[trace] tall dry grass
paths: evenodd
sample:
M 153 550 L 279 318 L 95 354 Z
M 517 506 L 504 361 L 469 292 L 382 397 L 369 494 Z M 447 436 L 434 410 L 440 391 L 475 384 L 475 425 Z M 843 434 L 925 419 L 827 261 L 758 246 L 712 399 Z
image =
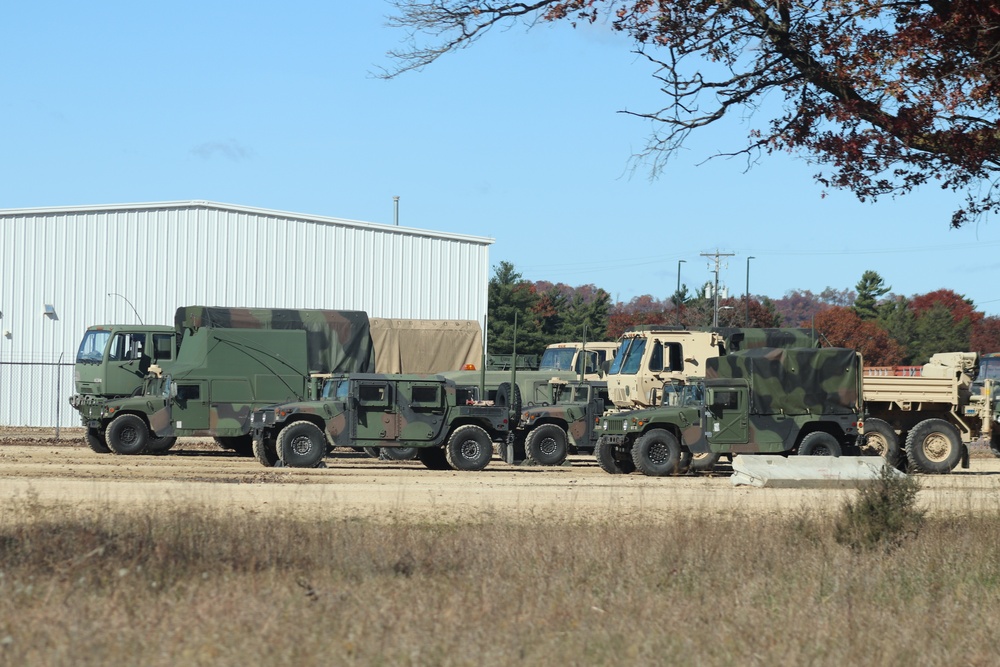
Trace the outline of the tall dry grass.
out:
M 150 514 L 43 507 L 28 497 L 0 513 L 0 663 L 8 665 L 479 665 L 483 664 L 900 665 L 996 665 L 995 629 L 1000 623 L 1000 516 L 926 519 L 919 531 L 890 550 L 853 549 L 837 542 L 836 518 L 805 514 L 786 520 L 747 517 L 641 517 L 633 521 L 589 520 L 566 524 L 479 517 L 467 525 L 347 520 L 333 516 L 320 520 L 172 508 Z

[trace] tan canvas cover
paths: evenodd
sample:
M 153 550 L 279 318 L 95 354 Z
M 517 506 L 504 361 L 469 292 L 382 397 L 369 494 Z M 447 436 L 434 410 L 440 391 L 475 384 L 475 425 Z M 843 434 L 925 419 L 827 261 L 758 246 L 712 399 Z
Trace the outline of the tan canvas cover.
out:
M 377 373 L 436 373 L 463 369 L 464 364 L 473 364 L 478 368 L 482 362 L 482 333 L 480 325 L 475 320 L 438 320 L 370 318 L 370 330 L 375 350 L 375 364 Z

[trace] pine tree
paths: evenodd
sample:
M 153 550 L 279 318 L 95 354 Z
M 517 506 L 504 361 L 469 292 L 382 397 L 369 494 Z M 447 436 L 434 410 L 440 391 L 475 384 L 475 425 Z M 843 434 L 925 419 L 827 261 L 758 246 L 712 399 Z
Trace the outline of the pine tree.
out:
M 863 320 L 875 320 L 878 316 L 878 308 L 877 303 L 879 299 L 890 291 L 891 287 L 885 286 L 883 278 L 872 269 L 864 272 L 856 286 L 857 296 L 854 303 L 854 312 Z

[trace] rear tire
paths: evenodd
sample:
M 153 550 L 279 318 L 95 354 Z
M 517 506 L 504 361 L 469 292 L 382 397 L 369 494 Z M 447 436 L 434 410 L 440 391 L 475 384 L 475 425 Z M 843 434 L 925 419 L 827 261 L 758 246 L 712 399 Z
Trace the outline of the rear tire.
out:
M 177 437 L 155 437 L 151 433 L 147 451 L 151 453 L 162 453 L 167 451 L 173 447 L 177 440 Z
M 543 424 L 532 431 L 528 434 L 525 444 L 527 459 L 543 466 L 559 466 L 566 460 L 568 454 L 567 437 L 566 432 L 555 424 Z
M 262 437 L 261 439 L 253 441 L 253 448 L 254 456 L 258 462 L 267 467 L 274 467 L 279 460 L 276 443 L 274 437 Z
M 801 456 L 830 456 L 837 457 L 841 456 L 842 452 L 840 444 L 834 436 L 828 433 L 821 431 L 816 431 L 806 435 L 802 440 L 799 446 L 797 454 Z
M 363 447 L 362 449 L 365 454 L 372 458 L 381 459 L 381 448 L 377 447 Z
M 241 456 L 250 457 L 254 456 L 252 436 L 248 434 L 239 436 L 221 436 L 214 438 L 222 448 L 234 451 L 237 455 Z
M 109 447 L 114 453 L 122 455 L 134 455 L 141 454 L 147 450 L 150 434 L 145 422 L 135 414 L 123 414 L 115 418 L 106 429 L 106 441 Z
M 382 447 L 381 451 L 385 459 L 401 461 L 415 459 L 417 454 L 417 447 Z
M 642 436 L 637 440 L 632 450 L 632 458 L 637 470 L 648 476 L 662 476 L 674 474 L 679 472 L 681 459 L 681 450 L 679 442 L 673 434 L 663 429 L 653 429 Z
M 285 427 L 278 435 L 276 445 L 278 455 L 285 466 L 309 468 L 318 466 L 322 461 L 326 453 L 327 444 L 322 430 L 310 422 L 306 421 L 299 421 Z
M 488 433 L 482 427 L 468 424 L 456 428 L 449 437 L 445 450 L 447 461 L 455 470 L 470 471 L 478 471 L 484 469 L 492 458 L 493 450 L 493 443 Z
M 510 420 L 513 426 L 516 426 L 520 419 L 520 415 L 522 410 L 522 399 L 519 386 L 514 384 L 512 389 L 511 383 L 503 383 L 498 386 L 496 396 L 495 405 L 509 408 Z
M 861 456 L 882 456 L 890 466 L 894 467 L 898 465 L 900 457 L 899 439 L 892 427 L 884 420 L 873 418 L 864 421 L 864 432 L 861 438 Z
M 714 453 L 704 453 L 692 454 L 688 469 L 692 471 L 703 472 L 711 471 L 718 462 L 722 454 L 716 452 Z
M 448 462 L 444 449 L 440 447 L 425 447 L 418 448 L 416 458 L 427 468 L 431 470 L 452 470 Z
M 109 448 L 103 432 L 95 428 L 88 428 L 84 436 L 85 440 L 90 449 L 96 453 L 103 454 L 110 453 L 111 449 Z
M 906 442 L 906 452 L 910 465 L 919 472 L 930 474 L 942 474 L 951 472 L 961 461 L 963 445 L 958 430 L 944 419 L 928 419 L 919 423 L 910 430 Z
M 635 471 L 635 467 L 633 461 L 624 446 L 613 445 L 606 441 L 604 437 L 600 437 L 595 448 L 595 456 L 601 469 L 610 474 L 629 474 Z

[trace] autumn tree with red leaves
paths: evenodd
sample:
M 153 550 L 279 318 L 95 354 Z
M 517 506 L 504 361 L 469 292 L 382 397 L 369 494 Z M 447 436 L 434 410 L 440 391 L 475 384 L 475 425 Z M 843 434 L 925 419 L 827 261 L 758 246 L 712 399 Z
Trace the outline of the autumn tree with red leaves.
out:
M 1000 1 L 940 0 L 897 2 L 874 0 L 657 0 L 542 0 L 534 2 L 491 2 L 487 0 L 391 0 L 397 11 L 388 24 L 408 32 L 408 46 L 388 53 L 395 66 L 383 74 L 387 78 L 428 65 L 444 54 L 470 46 L 494 27 L 501 29 L 518 22 L 606 23 L 631 38 L 634 52 L 653 65 L 655 83 L 666 97 L 660 110 L 625 113 L 651 120 L 658 128 L 638 157 L 648 159 L 655 175 L 692 132 L 730 116 L 752 116 L 766 97 L 784 100 L 780 111 L 751 129 L 746 143 L 724 154 L 745 154 L 752 159 L 774 152 L 797 152 L 826 168 L 815 175 L 822 185 L 850 190 L 862 201 L 906 193 L 927 184 L 965 194 L 965 201 L 950 221 L 954 227 L 1000 208 L 995 178 L 1000 167 L 1000 60 L 997 56 Z
M 816 329 L 824 338 L 824 342 L 836 347 L 845 347 L 855 349 L 862 354 L 866 366 L 885 366 L 900 365 L 901 355 L 897 344 L 882 327 L 874 321 L 861 319 L 851 307 L 834 306 L 818 313 L 815 318 Z

